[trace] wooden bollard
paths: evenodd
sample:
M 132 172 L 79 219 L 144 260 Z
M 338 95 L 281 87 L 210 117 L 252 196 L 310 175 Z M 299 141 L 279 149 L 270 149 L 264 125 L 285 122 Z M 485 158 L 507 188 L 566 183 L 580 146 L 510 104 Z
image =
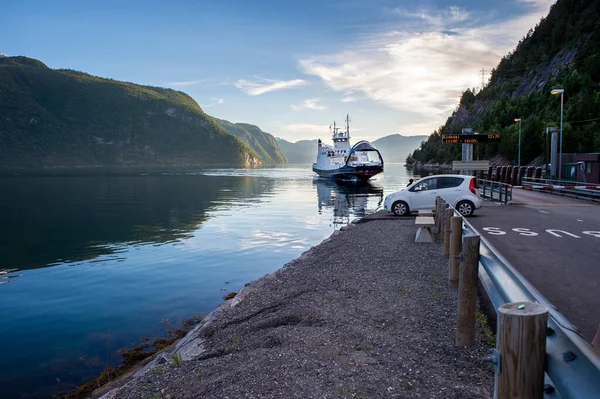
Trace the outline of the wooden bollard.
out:
M 446 201 L 442 199 L 440 209 L 440 229 L 439 233 L 437 237 L 439 242 L 439 240 L 444 240 L 444 231 L 447 230 L 445 216 L 447 208 L 448 210 L 449 205 Z
M 449 256 L 450 248 L 450 235 L 451 223 L 451 219 L 454 213 L 454 209 L 446 209 L 445 212 L 444 235 L 444 240 L 443 253 L 444 257 L 448 257 Z
M 453 216 L 451 219 L 450 253 L 449 264 L 449 285 L 453 288 L 458 288 L 459 282 L 459 271 L 460 261 L 458 257 L 461 251 L 462 243 L 461 244 L 462 236 L 462 217 L 458 216 Z
M 548 309 L 542 304 L 526 302 L 504 304 L 498 309 L 497 348 L 500 358 L 500 364 L 499 371 L 496 376 L 497 399 L 542 399 L 544 394 L 544 372 L 546 348 Z
M 460 265 L 459 282 L 459 297 L 458 320 L 456 334 L 456 346 L 472 346 L 475 342 L 476 313 L 477 303 L 477 290 L 480 238 L 478 235 L 470 235 L 464 237 L 462 243 L 462 260 Z
M 436 197 L 435 206 L 435 218 L 436 234 L 439 234 L 440 218 L 441 200 L 442 200 L 440 196 L 438 196 Z

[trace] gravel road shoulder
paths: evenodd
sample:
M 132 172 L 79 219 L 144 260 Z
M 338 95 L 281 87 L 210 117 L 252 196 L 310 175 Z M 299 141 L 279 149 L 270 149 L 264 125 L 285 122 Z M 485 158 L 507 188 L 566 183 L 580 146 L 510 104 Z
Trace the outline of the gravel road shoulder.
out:
M 447 262 L 438 243 L 414 243 L 414 218 L 397 218 L 378 212 L 344 228 L 281 269 L 250 284 L 235 305 L 222 309 L 214 320 L 200 331 L 202 353 L 187 361 L 174 360 L 158 366 L 106 397 L 122 399 L 147 398 L 374 398 L 491 398 L 494 378 L 493 366 L 480 362 L 490 349 L 478 332 L 476 345 L 469 348 L 454 347 L 457 306 L 457 291 L 447 286 Z

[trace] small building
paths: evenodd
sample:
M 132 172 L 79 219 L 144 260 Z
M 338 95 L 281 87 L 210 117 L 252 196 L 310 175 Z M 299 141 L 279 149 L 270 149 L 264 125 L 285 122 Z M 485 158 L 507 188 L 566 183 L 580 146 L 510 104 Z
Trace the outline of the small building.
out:
M 574 153 L 570 154 L 563 154 L 563 172 L 562 177 L 566 180 L 572 180 L 580 182 L 595 183 L 600 183 L 600 153 Z

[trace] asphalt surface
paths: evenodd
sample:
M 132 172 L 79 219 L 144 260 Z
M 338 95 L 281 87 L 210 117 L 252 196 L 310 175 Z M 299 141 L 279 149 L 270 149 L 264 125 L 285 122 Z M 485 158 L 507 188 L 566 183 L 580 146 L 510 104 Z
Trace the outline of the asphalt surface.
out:
M 476 228 L 562 313 L 569 319 L 588 340 L 592 340 L 600 324 L 600 205 L 582 200 L 572 199 L 550 194 L 514 189 L 512 204 L 507 206 L 486 202 L 468 221 Z

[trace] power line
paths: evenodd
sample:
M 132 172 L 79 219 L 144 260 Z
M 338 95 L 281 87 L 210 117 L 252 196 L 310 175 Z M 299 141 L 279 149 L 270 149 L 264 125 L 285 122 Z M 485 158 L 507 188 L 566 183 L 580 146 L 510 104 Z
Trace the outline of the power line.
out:
M 600 118 L 593 118 L 591 119 L 575 121 L 564 121 L 571 124 L 576 123 L 583 123 L 595 121 L 600 120 Z

